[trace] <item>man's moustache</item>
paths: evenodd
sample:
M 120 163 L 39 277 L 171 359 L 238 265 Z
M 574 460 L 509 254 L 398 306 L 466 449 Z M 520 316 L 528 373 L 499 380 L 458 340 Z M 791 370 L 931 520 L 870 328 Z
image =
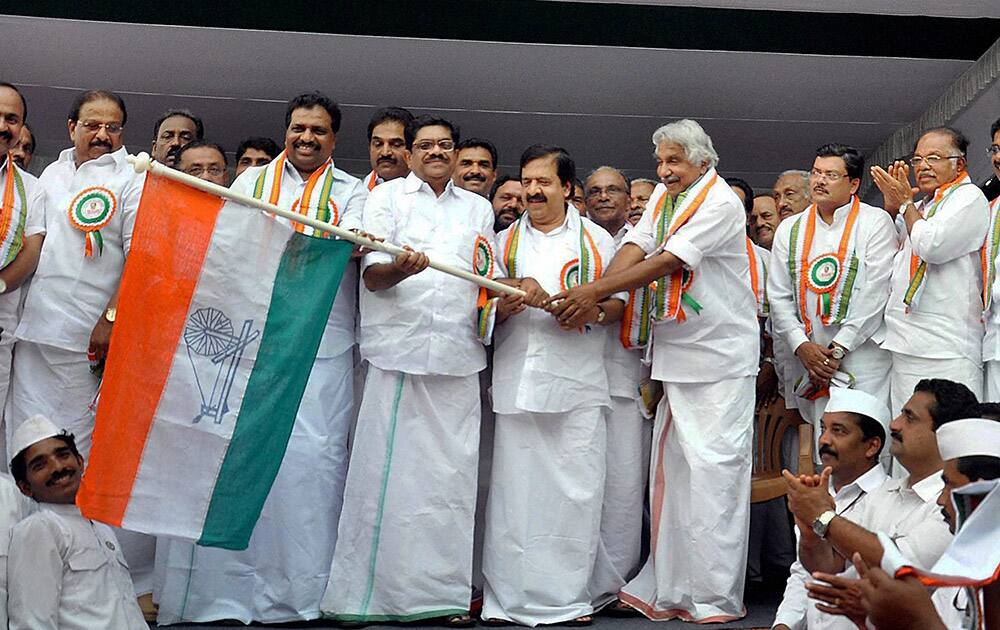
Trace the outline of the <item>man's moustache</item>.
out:
M 12 133 L 4 131 L 6 132 L 0 132 L 0 137 L 9 142 L 13 140 Z
M 312 148 L 319 151 L 319 145 L 315 143 L 297 143 L 293 146 L 297 149 L 308 148 Z
M 76 471 L 70 468 L 67 468 L 53 473 L 46 483 L 47 486 L 51 486 L 58 482 L 64 478 L 74 475 Z
M 474 180 L 485 183 L 486 177 L 481 174 L 477 173 L 471 173 L 464 176 L 463 179 L 466 182 Z
M 526 198 L 526 202 L 532 202 L 543 203 L 547 201 L 547 198 L 543 195 L 533 195 L 535 196 L 530 196 Z
M 392 156 L 384 156 L 377 159 L 376 162 L 378 164 L 391 164 L 393 165 L 398 164 L 396 158 Z
M 95 140 L 88 145 L 91 147 L 105 147 L 111 150 L 111 143 L 99 140 Z
M 832 449 L 825 445 L 821 445 L 818 451 L 820 455 L 828 455 L 834 458 L 838 458 L 837 453 Z
M 895 431 L 891 431 L 890 434 L 891 438 L 900 442 L 903 442 L 903 439 L 900 433 Z

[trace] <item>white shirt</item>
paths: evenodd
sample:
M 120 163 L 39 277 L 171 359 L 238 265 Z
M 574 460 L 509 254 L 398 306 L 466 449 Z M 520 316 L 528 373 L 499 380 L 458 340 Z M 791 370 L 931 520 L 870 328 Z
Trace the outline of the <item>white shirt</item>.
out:
M 771 264 L 768 277 L 768 296 L 770 301 L 772 324 L 775 333 L 782 336 L 792 351 L 805 342 L 810 340 L 824 347 L 835 342 L 850 351 L 856 349 L 881 328 L 888 293 L 892 262 L 896 249 L 896 233 L 891 220 L 884 210 L 861 202 L 856 222 L 855 253 L 859 262 L 858 273 L 851 292 L 847 316 L 842 323 L 825 326 L 816 308 L 818 295 L 806 286 L 806 315 L 812 326 L 812 337 L 807 336 L 796 299 L 797 291 L 789 272 L 790 233 L 797 220 L 800 234 L 805 232 L 810 212 L 817 212 L 815 231 L 808 258 L 810 262 L 822 254 L 837 253 L 853 200 L 835 210 L 832 224 L 827 224 L 813 207 L 781 223 L 777 228 L 771 250 Z M 841 273 L 846 273 L 851 261 L 849 251 Z M 801 272 L 808 273 L 808 267 Z
M 755 268 L 757 273 L 758 283 L 757 291 L 754 296 L 757 304 L 757 313 L 759 318 L 767 317 L 769 313 L 769 299 L 767 294 L 766 285 L 768 277 L 770 260 L 770 251 L 759 246 L 748 239 L 749 244 L 755 257 Z M 751 289 L 753 289 L 753 285 L 751 281 Z
M 694 215 L 666 241 L 665 250 L 675 255 L 697 274 L 688 293 L 703 307 L 700 313 L 688 312 L 686 321 L 662 321 L 653 326 L 653 378 L 662 381 L 684 383 L 701 383 L 757 375 L 759 359 L 759 330 L 756 299 L 750 288 L 749 265 L 745 240 L 746 209 L 721 177 L 715 183 Z M 648 254 L 656 250 L 656 227 L 653 222 L 654 208 L 667 188 L 661 183 L 655 188 L 642 218 L 624 240 L 638 246 Z M 712 178 L 715 170 L 709 170 L 703 177 Z
M 4 629 L 8 628 L 7 603 L 7 565 L 11 528 L 30 513 L 32 501 L 25 496 L 18 490 L 12 477 L 5 473 L 0 473 L 0 628 Z
M 478 286 L 465 280 L 428 268 L 421 273 L 408 277 L 389 289 L 374 292 L 361 287 L 361 307 L 360 348 L 362 357 L 381 369 L 420 375 L 466 376 L 479 372 L 486 364 L 484 348 L 476 333 Z M 491 245 L 495 254 L 492 206 L 485 198 L 457 187 L 449 181 L 440 197 L 413 172 L 403 178 L 398 178 L 379 185 L 371 191 L 364 209 L 363 230 L 396 245 L 408 245 L 435 261 L 473 271 L 476 239 L 481 236 Z M 363 267 L 392 262 L 394 257 L 381 252 L 371 252 L 364 260 Z
M 782 623 L 793 630 L 837 627 L 837 623 L 842 619 L 847 625 L 842 627 L 853 629 L 853 625 L 845 619 L 825 614 L 814 608 L 815 601 L 808 598 L 805 586 L 812 578 L 797 558 L 790 568 L 790 575 L 787 581 L 783 598 L 771 627 Z M 853 521 L 872 492 L 884 483 L 888 477 L 879 463 L 852 482 L 843 486 L 839 491 L 835 491 L 831 482 L 829 492 L 834 497 L 837 514 Z
M 11 533 L 8 566 L 8 609 L 11 630 L 95 630 L 148 630 L 137 603 L 132 582 L 118 542 L 110 527 L 84 518 L 75 505 L 39 504 L 39 511 L 14 526 Z
M 994 282 L 990 289 L 992 293 L 991 307 L 985 315 L 985 334 L 983 342 L 983 361 L 995 361 L 1000 360 L 1000 274 L 996 273 L 1000 266 L 1000 254 L 993 262 L 994 270 Z M 992 234 L 992 228 L 995 222 L 999 220 L 998 213 L 1000 213 L 1000 198 L 996 198 L 990 204 L 991 227 L 985 241 L 989 247 Z
M 529 412 L 557 413 L 597 406 L 610 407 L 609 387 L 605 361 L 607 337 L 613 332 L 607 327 L 598 324 L 582 331 L 564 331 L 553 316 L 544 310 L 530 307 L 498 325 L 495 332 L 496 346 L 494 353 L 492 398 L 495 413 L 509 414 Z M 580 224 L 589 231 L 605 270 L 615 254 L 614 240 L 603 228 L 568 206 L 562 225 L 547 233 L 535 229 L 527 212 L 521 217 L 527 227 L 518 245 L 517 276 L 534 278 L 544 291 L 552 295 L 562 290 L 560 275 L 567 262 L 580 257 Z M 517 222 L 499 234 L 498 243 L 502 249 L 518 226 Z M 509 275 L 505 260 L 499 260 L 500 275 Z M 625 300 L 626 294 L 614 294 L 614 298 Z
M 358 267 L 351 261 L 345 268 L 317 354 L 317 358 L 334 358 L 354 346 L 356 323 L 355 319 L 358 288 Z M 334 167 L 331 195 L 340 213 L 340 227 L 347 229 L 360 229 L 362 212 L 367 195 L 367 191 L 360 179 Z M 278 206 L 287 210 L 303 193 L 307 182 L 289 160 L 285 160 Z M 255 183 L 266 166 L 249 167 L 230 186 L 234 191 L 252 197 Z
M 86 162 L 77 168 L 74 161 L 75 150 L 71 148 L 61 152 L 57 160 L 44 170 L 39 180 L 44 196 L 44 240 L 38 265 L 25 301 L 24 310 L 15 335 L 18 339 L 52 346 L 71 351 L 86 352 L 92 332 L 118 287 L 129 248 L 143 181 L 126 160 L 127 150 L 123 147 L 114 152 Z M 96 246 L 92 257 L 85 257 L 85 233 L 71 225 L 69 218 L 70 206 L 77 194 L 88 187 L 102 187 L 114 195 L 117 205 L 109 224 L 100 230 L 103 241 L 103 254 L 99 255 Z
M 0 157 L 4 161 L 0 165 L 0 191 L 4 190 L 10 175 L 9 168 L 11 163 L 19 173 L 25 189 L 25 198 L 27 207 L 24 228 L 24 238 L 36 234 L 44 234 L 44 198 L 42 189 L 36 178 L 19 167 L 10 160 Z M 22 295 L 22 286 L 7 293 L 0 295 L 0 343 L 12 343 L 14 333 L 18 323 L 20 306 Z M 18 193 L 15 186 L 15 198 Z
M 611 396 L 631 399 L 635 400 L 639 398 L 638 387 L 643 378 L 645 370 L 642 364 L 642 350 L 626 349 L 621 343 L 621 325 L 611 327 L 606 336 L 606 344 L 605 361 L 610 392 Z M 623 227 L 613 237 L 614 247 L 616 252 L 621 246 L 625 236 L 634 228 L 626 221 Z M 611 262 L 607 260 L 606 265 Z
M 973 630 L 975 622 L 975 612 L 969 599 L 969 589 L 962 587 L 938 587 L 931 596 L 932 601 L 940 619 L 948 630 Z M 979 611 L 983 610 L 982 590 L 978 588 L 977 592 L 979 599 Z
M 982 321 L 981 270 L 980 250 L 983 245 L 989 222 L 987 201 L 976 185 L 962 185 L 941 202 L 932 218 L 918 220 L 908 235 L 902 211 L 896 218 L 896 226 L 903 245 L 894 258 L 890 294 L 885 313 L 885 332 L 882 347 L 893 352 L 932 359 L 967 358 L 976 363 L 982 362 L 982 345 L 984 330 Z M 910 279 L 910 259 L 911 251 L 928 263 L 923 291 L 915 307 L 908 314 L 903 301 Z M 924 215 L 924 203 L 919 203 L 918 210 Z

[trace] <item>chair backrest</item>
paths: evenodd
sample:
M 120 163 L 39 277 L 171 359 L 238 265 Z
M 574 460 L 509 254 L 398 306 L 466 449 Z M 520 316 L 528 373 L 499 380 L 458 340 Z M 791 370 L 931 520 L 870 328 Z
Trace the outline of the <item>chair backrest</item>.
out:
M 779 396 L 772 404 L 762 407 L 758 410 L 754 427 L 753 452 L 753 475 L 758 476 L 771 474 L 777 476 L 783 467 L 781 459 L 781 449 L 783 436 L 788 429 L 795 430 L 804 422 L 795 410 L 786 410 L 783 399 Z M 811 454 L 811 443 L 807 445 L 800 445 L 802 452 L 807 448 Z

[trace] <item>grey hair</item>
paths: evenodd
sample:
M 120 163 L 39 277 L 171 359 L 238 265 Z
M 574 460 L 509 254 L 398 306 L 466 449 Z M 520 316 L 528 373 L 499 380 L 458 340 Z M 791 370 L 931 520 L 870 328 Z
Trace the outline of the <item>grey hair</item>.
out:
M 655 187 L 659 182 L 652 179 L 646 178 L 635 178 L 629 181 L 631 186 L 637 183 L 643 184 L 647 184 L 651 185 Z
M 780 174 L 778 179 L 787 176 L 797 176 L 801 177 L 803 181 L 802 186 L 804 195 L 807 199 L 811 199 L 811 194 L 809 182 L 810 178 L 810 174 L 808 171 L 796 169 L 791 169 L 785 171 Z
M 707 162 L 710 167 L 714 168 L 719 162 L 719 157 L 714 147 L 711 139 L 698 122 L 688 119 L 683 119 L 665 125 L 657 129 L 652 136 L 653 147 L 658 147 L 661 143 L 666 142 L 676 143 L 684 148 L 685 154 L 690 161 L 697 164 Z
M 623 180 L 625 184 L 625 192 L 630 194 L 630 180 L 620 169 L 607 165 L 603 165 L 595 168 L 589 172 L 584 180 L 584 192 L 586 195 L 586 182 L 599 171 L 610 171 L 620 176 Z

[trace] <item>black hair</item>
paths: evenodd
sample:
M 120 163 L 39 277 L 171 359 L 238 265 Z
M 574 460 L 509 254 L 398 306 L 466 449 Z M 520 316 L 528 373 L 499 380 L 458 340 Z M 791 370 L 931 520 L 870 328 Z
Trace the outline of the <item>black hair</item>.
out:
M 300 94 L 289 101 L 286 108 L 285 124 L 286 128 L 290 125 L 292 115 L 294 111 L 301 108 L 308 109 L 316 107 L 321 107 L 327 112 L 331 119 L 331 128 L 334 133 L 339 132 L 342 116 L 341 111 L 337 103 L 321 92 L 315 91 L 313 92 Z
M 240 143 L 236 151 L 235 158 L 237 164 L 248 149 L 255 149 L 264 152 L 273 160 L 279 154 L 281 150 L 277 143 L 270 138 L 264 137 L 248 137 Z
M 983 455 L 959 457 L 956 462 L 958 471 L 972 481 L 983 480 L 991 480 L 1000 478 L 1000 458 Z
M 885 446 L 887 439 L 885 428 L 875 419 L 862 414 L 854 414 L 857 419 L 857 423 L 862 433 L 862 437 L 864 441 L 874 438 L 878 438 L 880 442 L 879 450 L 876 454 L 876 460 Z
M 576 188 L 580 189 L 581 193 L 585 194 L 585 187 L 583 182 L 578 178 L 574 178 L 573 181 L 574 193 Z
M 163 113 L 157 120 L 154 125 L 153 137 L 155 142 L 159 134 L 160 127 L 166 119 L 177 116 L 185 117 L 193 122 L 195 126 L 195 140 L 202 140 L 204 136 L 204 126 L 202 120 L 186 109 L 170 109 Z
M 470 138 L 456 144 L 456 153 L 467 148 L 482 148 L 488 151 L 491 157 L 492 164 L 494 171 L 498 166 L 498 153 L 496 148 L 490 141 L 480 138 Z
M 996 135 L 999 130 L 1000 132 L 1000 117 L 991 125 L 990 132 L 990 138 L 991 142 Z M 22 99 L 23 101 L 23 96 Z
M 949 126 L 939 126 L 924 131 L 918 138 L 917 143 L 924 137 L 932 133 L 942 134 L 950 137 L 953 143 L 963 157 L 967 155 L 967 150 L 969 145 L 969 141 L 961 131 Z M 913 153 L 916 149 L 916 144 L 915 142 Z
M 849 179 L 860 179 L 863 174 L 865 160 L 859 150 L 851 146 L 838 143 L 830 143 L 820 146 L 816 151 L 816 157 L 838 157 L 842 159 L 845 165 L 846 171 Z
M 407 150 L 412 150 L 415 137 L 418 131 L 423 128 L 433 126 L 440 126 L 448 128 L 450 132 L 452 141 L 457 145 L 460 141 L 460 128 L 448 120 L 442 118 L 425 115 L 416 117 L 406 126 L 404 134 L 406 146 Z
M 16 86 L 8 82 L 0 81 L 0 87 L 4 87 L 12 90 L 21 98 L 23 112 L 22 121 L 26 121 L 28 111 L 27 107 L 26 100 L 23 94 Z
M 68 119 L 75 122 L 79 119 L 80 110 L 85 104 L 96 101 L 105 100 L 109 100 L 116 103 L 122 114 L 122 119 L 121 124 L 124 126 L 127 122 L 127 112 L 125 104 L 122 98 L 113 92 L 105 90 L 93 89 L 95 90 L 87 90 L 79 94 L 74 100 L 68 115 Z
M 14 456 L 10 463 L 10 472 L 15 481 L 19 483 L 27 483 L 27 466 L 26 455 L 29 448 L 25 448 Z M 70 449 L 73 455 L 80 458 L 80 454 L 77 448 L 74 434 L 64 431 L 51 437 L 63 441 Z
M 754 192 L 751 186 L 744 179 L 733 177 L 729 177 L 724 180 L 728 185 L 740 189 L 744 194 L 745 200 L 744 202 L 745 210 L 748 214 L 751 211 L 753 206 Z
M 491 202 L 493 200 L 499 188 L 506 183 L 512 181 L 519 182 L 520 180 L 518 178 L 505 174 L 497 178 L 492 187 L 489 193 L 488 198 Z
M 369 143 L 371 141 L 375 127 L 387 121 L 394 121 L 400 123 L 403 127 L 405 136 L 405 130 L 414 119 L 413 114 L 406 109 L 399 107 L 392 106 L 382 108 L 376 111 L 371 118 L 367 128 L 367 136 Z
M 181 156 L 189 150 L 200 148 L 211 148 L 216 150 L 222 155 L 225 166 L 228 166 L 228 160 L 224 148 L 220 145 L 213 142 L 202 140 L 195 140 L 180 148 L 177 152 L 175 158 L 175 164 L 180 165 Z
M 968 387 L 963 384 L 943 379 L 921 379 L 914 388 L 914 393 L 923 392 L 931 394 L 935 400 L 934 404 L 929 407 L 935 431 L 945 424 L 952 421 L 977 416 L 979 404 L 975 395 Z
M 992 402 L 983 402 L 978 404 L 978 413 L 974 415 L 977 417 L 995 420 L 1000 420 L 1000 403 Z
M 557 168 L 557 174 L 563 186 L 577 183 L 575 163 L 566 150 L 561 147 L 550 145 L 535 144 L 529 147 L 522 154 L 520 160 L 520 168 L 522 171 L 527 163 L 539 159 L 549 157 L 554 157 Z
M 37 144 L 36 139 L 33 132 L 27 123 L 23 124 L 23 129 L 27 131 L 29 135 L 32 148 L 31 152 L 32 156 L 37 150 Z

